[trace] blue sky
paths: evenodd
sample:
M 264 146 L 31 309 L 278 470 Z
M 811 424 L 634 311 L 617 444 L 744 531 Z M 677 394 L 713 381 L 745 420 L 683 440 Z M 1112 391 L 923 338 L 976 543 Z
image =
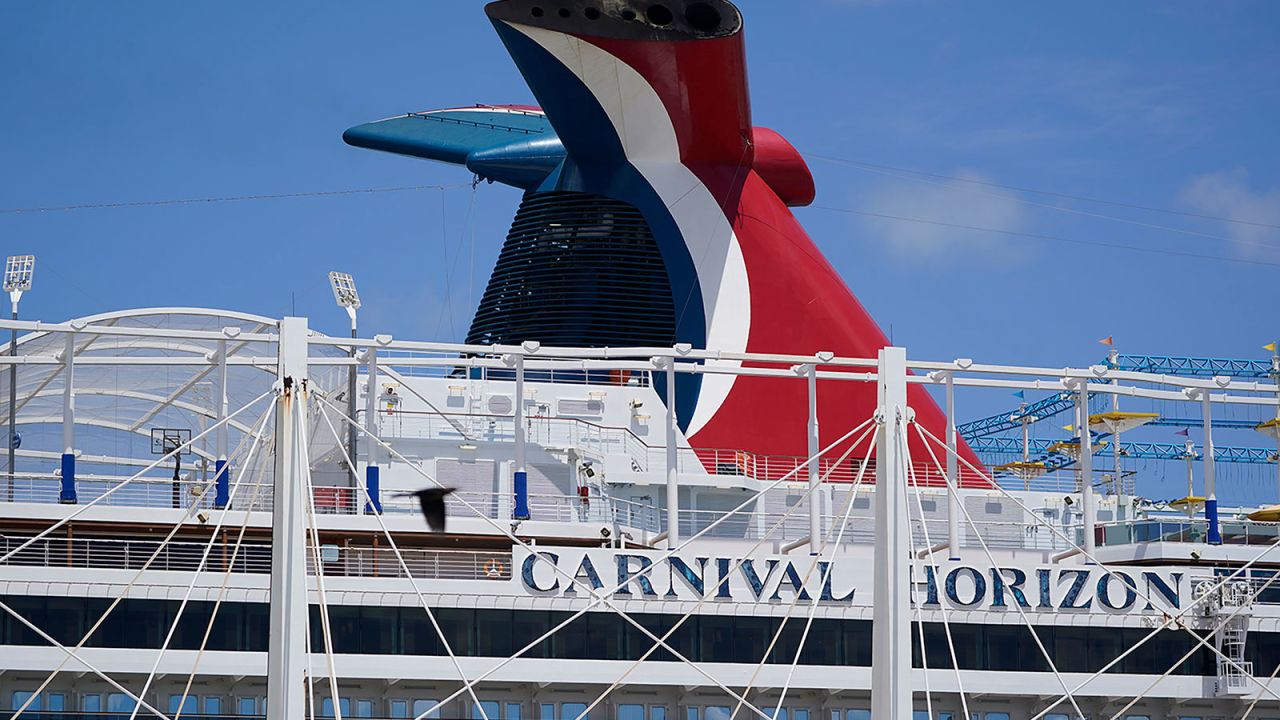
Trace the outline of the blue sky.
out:
M 1251 225 L 1081 201 L 813 159 L 819 205 L 798 215 L 862 301 L 915 357 L 1064 365 L 1096 363 L 1103 353 L 1096 339 L 1112 334 L 1123 351 L 1261 358 L 1261 345 L 1280 335 L 1277 319 L 1280 224 L 1280 76 L 1280 5 L 1267 2 L 944 2 L 929 0 L 743 0 L 756 122 L 779 130 L 805 152 L 944 176 L 1258 223 Z M 442 190 L 39 213 L 0 213 L 3 251 L 38 254 L 37 287 L 24 301 L 23 315 L 53 320 L 129 306 L 210 305 L 280 316 L 294 308 L 323 330 L 342 333 L 346 319 L 333 307 L 324 273 L 345 268 L 357 276 L 365 302 L 363 330 L 417 338 L 461 338 L 519 197 L 514 190 L 485 185 L 473 193 L 460 169 L 349 148 L 339 138 L 350 125 L 408 111 L 479 102 L 528 102 L 532 99 L 481 12 L 482 2 L 279 3 L 8 0 L 0 6 L 0 62 L 5 112 L 0 113 L 0 209 L 440 184 L 465 186 Z M 866 216 L 861 212 L 1001 230 L 1006 234 Z M 1082 242 L 1206 256 L 1216 259 L 1087 245 Z

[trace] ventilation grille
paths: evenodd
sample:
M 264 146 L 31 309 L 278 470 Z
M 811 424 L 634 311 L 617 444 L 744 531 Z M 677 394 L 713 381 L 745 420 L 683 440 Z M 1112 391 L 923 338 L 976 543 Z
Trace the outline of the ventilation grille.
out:
M 602 400 L 594 399 L 579 399 L 565 398 L 558 401 L 558 411 L 560 415 L 571 416 L 586 416 L 597 417 L 602 415 L 604 411 L 604 404 Z
M 670 345 L 674 338 L 675 316 L 669 279 L 653 235 L 639 211 L 631 205 L 594 194 L 556 191 L 525 194 L 478 309 L 466 341 L 471 344 L 514 344 L 533 339 L 548 345 L 597 347 Z
M 488 399 L 488 409 L 490 414 L 503 416 L 512 414 L 514 407 L 512 396 L 502 395 L 491 395 Z

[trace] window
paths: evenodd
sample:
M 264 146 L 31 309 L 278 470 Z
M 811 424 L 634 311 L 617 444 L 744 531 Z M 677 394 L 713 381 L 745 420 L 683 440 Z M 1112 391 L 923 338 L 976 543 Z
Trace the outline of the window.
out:
M 222 713 L 222 698 L 219 696 L 205 696 L 203 699 L 203 713 L 206 715 L 218 715 Z
M 65 711 L 67 708 L 66 695 L 62 693 L 50 693 L 45 696 L 45 709 L 49 711 Z
M 589 720 L 589 716 L 585 715 L 587 708 L 586 703 L 561 703 L 561 711 L 560 720 L 576 720 L 582 715 L 582 720 Z
M 198 711 L 198 699 L 196 696 L 188 695 L 184 698 L 183 694 L 173 694 L 169 696 L 168 707 L 168 711 L 171 715 L 180 711 L 184 714 L 196 714 Z
M 686 720 L 700 720 L 700 711 L 698 707 L 694 706 L 689 706 L 686 710 Z
M 35 696 L 33 692 L 29 691 L 14 691 L 12 694 L 11 709 L 17 710 L 25 705 L 28 711 L 38 711 L 43 710 L 42 704 L 42 698 Z
M 394 699 L 389 702 L 389 716 L 392 718 L 405 718 L 409 717 L 408 710 L 408 701 L 401 699 Z
M 411 717 L 417 717 L 432 710 L 426 717 L 431 720 L 438 720 L 440 717 L 440 709 L 436 707 L 440 701 L 433 699 L 416 699 L 413 703 L 412 713 Z
M 667 720 L 667 706 L 655 705 L 649 707 L 649 720 Z
M 98 694 L 87 694 L 81 696 L 81 711 L 88 713 L 98 713 L 102 711 L 102 696 Z
M 645 714 L 645 706 L 640 704 L 619 704 L 617 707 L 617 720 L 644 720 Z
M 989 712 L 985 714 L 985 720 L 1010 720 L 1010 717 L 1009 713 L 1001 712 Z
M 912 720 L 930 720 L 929 714 L 927 710 L 914 710 L 912 713 Z
M 360 718 L 373 718 L 373 701 L 369 699 L 357 699 L 355 702 L 355 711 L 354 716 Z
M 322 699 L 320 715 L 323 717 L 336 717 L 334 710 L 334 706 L 332 697 L 326 697 Z M 351 703 L 350 698 L 339 697 L 338 707 L 343 717 L 348 717 L 351 713 Z
M 846 714 L 846 720 L 871 720 L 871 711 L 868 709 L 849 709 Z
M 136 705 L 135 701 L 124 693 L 110 693 L 107 697 L 107 712 L 112 713 L 131 712 Z
M 236 703 L 236 714 L 245 716 L 258 715 L 258 706 L 256 698 L 252 697 L 238 697 Z
M 500 706 L 498 702 L 492 701 L 481 701 L 479 705 L 473 704 L 471 716 L 472 720 L 501 720 L 501 715 Z
M 539 720 L 556 720 L 555 704 L 544 703 L 539 706 Z M 697 720 L 695 718 L 691 720 Z
M 704 709 L 704 720 L 730 720 L 731 710 L 728 706 L 706 706 Z

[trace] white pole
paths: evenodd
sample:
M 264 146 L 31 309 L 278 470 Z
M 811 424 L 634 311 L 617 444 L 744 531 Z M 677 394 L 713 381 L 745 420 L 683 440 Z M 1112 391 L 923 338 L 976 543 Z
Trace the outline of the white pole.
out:
M 15 442 L 16 432 L 16 398 L 17 366 L 16 362 L 10 365 L 9 376 L 9 403 L 8 436 L 6 440 L 8 451 L 8 473 L 7 500 L 13 502 L 14 494 L 16 451 Z M 22 292 L 16 290 L 10 293 L 11 305 L 11 319 L 17 322 L 19 302 Z M 16 327 L 11 329 L 9 353 L 10 357 L 16 357 L 17 353 L 16 347 L 18 335 Z
M 287 317 L 282 320 L 280 328 L 275 433 L 274 504 L 273 510 L 267 703 L 266 716 L 283 720 L 304 720 L 304 682 L 308 661 L 306 642 L 308 617 L 307 572 L 305 553 L 305 469 L 301 465 L 301 444 L 304 439 L 298 436 L 296 414 L 305 414 L 307 401 L 308 347 L 307 319 Z
M 821 549 L 821 498 L 818 489 L 820 482 L 820 469 L 818 455 L 820 448 L 819 423 L 817 401 L 817 364 L 808 364 L 807 368 L 808 402 L 809 415 L 808 420 L 808 480 L 811 491 L 809 495 L 809 541 L 811 554 L 817 554 Z
M 1277 441 L 1277 487 L 1280 491 L 1280 342 L 1276 342 L 1274 346 L 1272 365 L 1272 377 L 1277 385 L 1277 406 L 1275 414 L 1277 421 L 1277 425 L 1273 428 Z
M 1212 411 L 1210 394 L 1208 390 L 1203 390 L 1201 394 L 1202 404 L 1202 415 L 1204 438 L 1203 445 L 1204 479 L 1206 496 L 1205 509 L 1208 526 L 1207 539 L 1210 544 L 1221 544 L 1221 537 L 1218 518 L 1218 501 L 1216 495 L 1216 475 L 1214 453 L 1214 445 L 1212 435 Z
M 680 536 L 679 527 L 679 503 L 678 440 L 678 416 L 676 410 L 676 384 L 675 361 L 673 357 L 666 359 L 666 402 L 667 406 L 666 449 L 666 462 L 667 478 L 666 487 L 667 533 L 667 546 L 672 549 L 678 545 Z
M 1087 383 L 1081 381 L 1077 397 L 1077 425 L 1080 435 L 1079 442 L 1083 523 L 1083 547 L 1088 556 L 1093 556 L 1095 552 L 1095 531 L 1097 519 L 1096 501 L 1093 490 L 1092 450 L 1089 423 Z M 1092 559 L 1086 561 L 1092 564 Z
M 947 452 L 946 467 L 948 490 L 948 538 L 950 559 L 958 562 L 961 558 L 961 551 L 959 535 L 961 509 L 959 493 L 957 443 L 957 433 L 955 409 L 954 374 L 948 372 L 946 388 L 946 414 L 947 418 L 946 435 Z
M 525 376 L 524 367 L 524 353 L 518 353 L 514 359 L 515 365 L 514 456 L 515 471 L 513 481 L 515 499 L 514 520 L 525 520 L 531 517 L 528 500 L 525 436 L 524 387 Z
M 354 363 L 348 367 L 348 413 L 353 422 L 347 425 L 348 432 L 347 445 L 348 457 L 350 461 L 349 475 L 353 496 L 353 502 L 358 493 L 356 489 L 359 482 L 359 478 L 357 466 L 358 460 L 358 430 L 354 422 L 357 417 L 357 384 L 358 366 Z M 355 339 L 357 335 L 357 317 L 355 308 L 348 308 L 351 322 L 351 338 Z M 355 361 L 357 350 L 353 343 L 349 351 L 349 356 Z M 354 504 L 355 512 L 359 512 L 359 504 Z
M 1029 423 L 1025 416 L 1021 420 L 1022 430 L 1023 452 L 1023 457 L 1022 459 L 1024 463 L 1029 463 L 1030 459 L 1029 446 Z M 1022 409 L 1025 413 L 1025 402 Z
M 1026 404 L 1023 402 L 1022 409 L 1024 415 L 1021 420 L 1023 445 L 1023 461 L 1024 465 L 1029 464 L 1030 460 L 1029 445 L 1029 423 L 1025 415 Z M 1022 471 L 1024 482 L 1024 491 L 1029 491 L 1029 484 L 1031 477 L 1030 472 L 1028 467 L 1024 467 Z
M 366 409 L 365 426 L 370 438 L 378 438 L 377 388 L 378 384 L 377 348 L 369 347 L 366 352 L 367 381 L 366 386 Z M 366 513 L 382 513 L 380 490 L 380 469 L 378 465 L 378 446 L 376 442 L 371 441 L 367 444 L 366 457 L 366 489 L 370 501 L 366 508 Z
M 878 413 L 881 421 L 877 433 L 876 460 L 876 492 L 873 613 L 872 717 L 878 720 L 909 720 L 912 715 L 910 608 L 910 546 L 904 449 L 906 428 L 909 421 L 906 392 L 906 354 L 902 348 L 888 347 L 880 350 L 878 368 Z
M 75 473 L 75 400 L 74 381 L 75 347 L 76 333 L 66 333 L 64 356 L 63 433 L 63 452 L 61 460 L 61 468 L 62 474 L 59 501 L 65 504 L 75 504 L 77 500 Z
M 1194 446 L 1191 440 L 1187 440 L 1185 444 L 1186 465 L 1187 475 L 1187 494 L 1188 502 L 1186 507 L 1186 511 L 1190 519 L 1194 519 L 1195 509 L 1195 504 L 1189 500 L 1194 496 L 1194 477 L 1193 472 L 1194 450 Z
M 227 422 L 224 422 L 228 412 L 228 347 L 226 339 L 218 340 L 218 363 L 217 376 L 218 394 L 215 400 L 217 420 L 220 424 L 216 436 L 216 445 L 217 455 L 215 463 L 215 507 L 220 509 L 226 507 L 229 501 L 228 436 Z

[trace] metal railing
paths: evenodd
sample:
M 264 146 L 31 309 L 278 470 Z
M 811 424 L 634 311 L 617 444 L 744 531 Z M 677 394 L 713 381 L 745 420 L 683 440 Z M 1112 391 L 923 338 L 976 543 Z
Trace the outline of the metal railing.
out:
M 1137 519 L 1099 525 L 1099 544 L 1113 546 L 1155 542 L 1201 543 L 1207 542 L 1208 523 L 1204 520 L 1192 519 L 1181 520 L 1167 519 Z M 1256 545 L 1270 545 L 1280 538 L 1280 524 L 1242 520 L 1224 520 L 1219 523 L 1223 544 Z
M 267 575 L 271 566 L 271 547 L 268 543 L 244 542 L 236 552 L 234 534 L 216 539 L 207 557 L 201 562 L 207 542 L 170 542 L 162 545 L 158 540 L 48 537 L 42 538 L 17 552 L 2 564 L 15 567 L 61 567 L 138 570 L 146 566 L 150 571 L 199 572 L 230 572 Z M 400 548 L 404 563 L 415 579 L 506 580 L 511 578 L 511 552 L 475 551 Z M 390 547 L 321 545 L 321 562 L 325 576 L 405 577 L 404 569 Z M 6 555 L 30 540 L 31 536 L 0 535 L 0 556 Z M 309 552 L 307 560 L 309 574 L 315 575 L 315 564 Z

